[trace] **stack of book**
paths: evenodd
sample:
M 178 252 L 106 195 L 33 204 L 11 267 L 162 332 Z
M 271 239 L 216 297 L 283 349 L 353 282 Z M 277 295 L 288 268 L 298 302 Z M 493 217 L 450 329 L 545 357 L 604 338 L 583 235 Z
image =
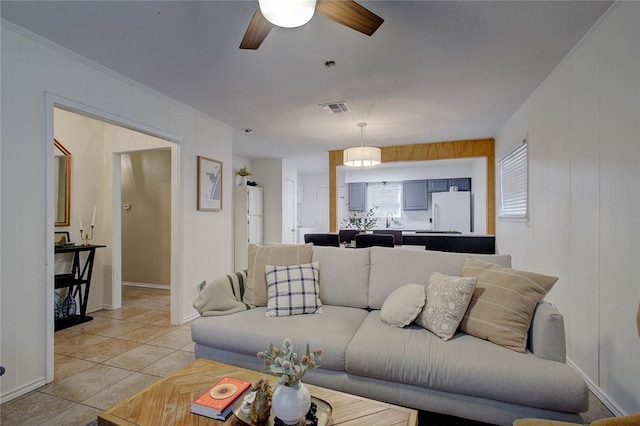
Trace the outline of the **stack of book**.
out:
M 232 413 L 235 403 L 251 390 L 252 386 L 250 382 L 231 377 L 225 377 L 191 403 L 191 412 L 195 414 L 206 416 L 218 420 L 227 420 Z

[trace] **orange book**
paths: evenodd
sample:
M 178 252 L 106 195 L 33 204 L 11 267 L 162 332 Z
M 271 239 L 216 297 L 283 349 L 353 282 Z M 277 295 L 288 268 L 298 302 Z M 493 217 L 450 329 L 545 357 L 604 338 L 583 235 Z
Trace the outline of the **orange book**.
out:
M 221 420 L 226 420 L 231 413 L 235 402 L 241 398 L 246 393 L 251 390 L 252 386 L 250 382 L 231 377 L 225 377 L 191 403 L 191 412 Z

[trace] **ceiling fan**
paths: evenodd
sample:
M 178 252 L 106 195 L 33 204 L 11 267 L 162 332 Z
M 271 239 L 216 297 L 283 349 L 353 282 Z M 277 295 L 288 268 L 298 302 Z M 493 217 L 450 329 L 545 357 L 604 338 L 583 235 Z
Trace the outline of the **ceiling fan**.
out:
M 364 7 L 352 0 L 307 0 L 307 3 L 315 3 L 315 12 L 333 21 L 367 35 L 370 36 L 377 30 L 384 20 Z M 271 21 L 266 18 L 261 10 L 263 7 L 263 0 L 259 0 L 260 5 L 254 14 L 251 20 L 240 45 L 240 49 L 244 49 L 257 50 L 268 34 L 274 25 Z M 307 22 L 313 15 L 313 10 L 306 21 L 294 26 L 298 26 Z

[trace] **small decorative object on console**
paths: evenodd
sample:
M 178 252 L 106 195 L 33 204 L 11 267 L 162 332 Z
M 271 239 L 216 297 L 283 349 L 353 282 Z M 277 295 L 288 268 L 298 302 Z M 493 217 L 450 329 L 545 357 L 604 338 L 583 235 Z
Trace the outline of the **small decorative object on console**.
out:
M 252 394 L 253 396 L 250 405 L 250 416 L 252 423 L 259 424 L 266 422 L 269 418 L 272 404 L 272 391 L 267 379 L 262 378 L 254 385 Z

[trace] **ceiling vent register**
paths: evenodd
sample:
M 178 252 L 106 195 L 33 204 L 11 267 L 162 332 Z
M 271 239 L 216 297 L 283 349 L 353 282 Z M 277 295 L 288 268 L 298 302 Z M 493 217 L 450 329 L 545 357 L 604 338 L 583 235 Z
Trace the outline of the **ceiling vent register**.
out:
M 326 112 L 329 114 L 339 114 L 349 112 L 351 111 L 344 101 L 340 101 L 342 102 L 334 102 L 322 104 L 319 105 L 324 109 L 325 113 Z

